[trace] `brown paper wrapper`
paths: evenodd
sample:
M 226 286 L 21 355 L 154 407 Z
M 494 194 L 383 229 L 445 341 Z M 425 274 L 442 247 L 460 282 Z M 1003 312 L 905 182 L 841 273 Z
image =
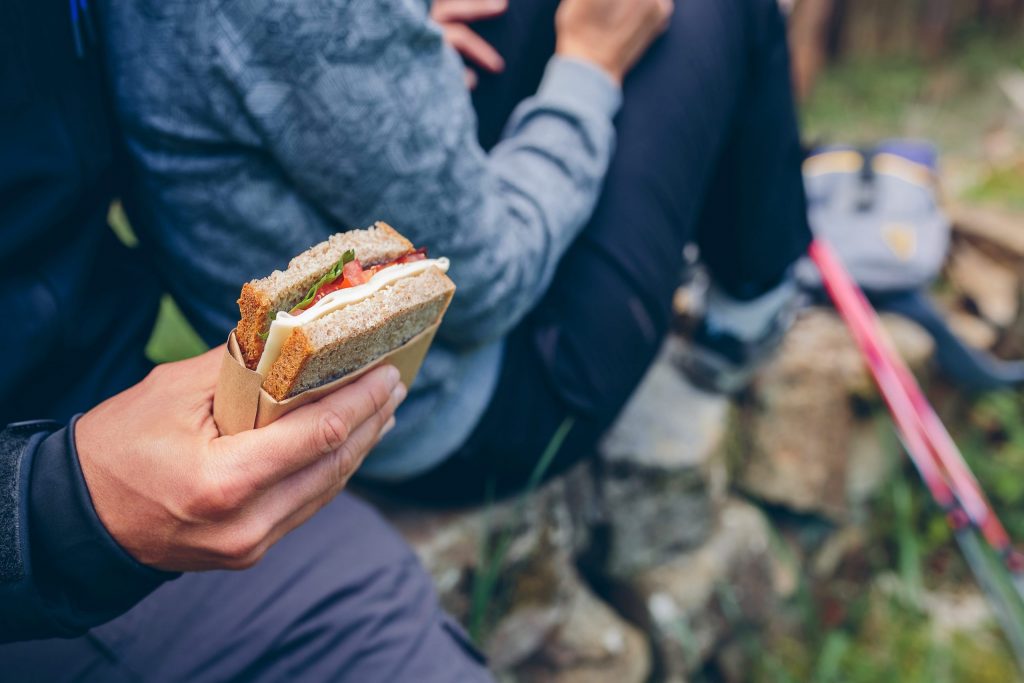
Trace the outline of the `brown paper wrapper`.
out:
M 374 368 L 387 364 L 393 365 L 400 371 L 402 383 L 411 387 L 440 324 L 439 320 L 401 346 L 359 369 L 328 383 L 279 402 L 262 389 L 262 376 L 245 366 L 234 332 L 230 333 L 214 397 L 213 415 L 221 435 L 230 435 L 267 425 L 293 410 L 318 399 L 354 381 Z

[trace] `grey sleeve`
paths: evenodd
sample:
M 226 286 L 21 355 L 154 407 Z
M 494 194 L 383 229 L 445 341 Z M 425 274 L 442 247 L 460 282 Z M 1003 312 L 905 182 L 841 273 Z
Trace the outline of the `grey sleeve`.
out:
M 620 105 L 621 91 L 604 73 L 585 63 L 554 57 L 536 95 L 522 103 L 511 118 L 502 141 L 487 155 L 477 143 L 475 116 L 463 80 L 460 58 L 443 43 L 438 27 L 429 20 L 423 0 L 375 0 L 323 3 L 300 0 L 255 0 L 247 4 L 243 17 L 221 14 L 210 34 L 219 72 L 240 99 L 261 141 L 297 192 L 341 228 L 364 225 L 380 218 L 391 223 L 416 243 L 452 260 L 451 275 L 459 287 L 442 332 L 455 344 L 483 343 L 506 333 L 537 302 L 553 275 L 556 265 L 593 210 L 615 141 L 612 120 Z

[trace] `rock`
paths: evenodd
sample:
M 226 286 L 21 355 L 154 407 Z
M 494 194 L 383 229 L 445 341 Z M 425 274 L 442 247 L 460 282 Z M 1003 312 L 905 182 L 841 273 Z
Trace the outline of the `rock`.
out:
M 737 486 L 759 499 L 798 511 L 818 513 L 839 521 L 848 518 L 852 507 L 871 496 L 887 475 L 888 460 L 880 456 L 881 443 L 865 418 L 855 413 L 852 399 L 858 396 L 865 405 L 878 404 L 873 382 L 846 328 L 834 313 L 818 308 L 801 317 L 788 335 L 778 356 L 762 371 L 753 389 L 750 405 L 742 409 L 736 422 L 743 433 L 744 452 L 735 455 Z M 883 316 L 884 325 L 898 351 L 912 367 L 921 368 L 933 352 L 933 343 L 929 335 L 914 323 L 896 316 Z
M 990 323 L 975 316 L 960 310 L 944 311 L 946 320 L 951 330 L 962 340 L 971 347 L 983 350 L 989 350 L 995 345 L 999 338 L 999 334 L 996 328 Z
M 1024 216 L 997 209 L 960 205 L 950 210 L 955 232 L 965 238 L 992 258 L 1018 266 L 1024 259 Z
M 599 564 L 602 571 L 619 577 L 657 564 L 664 558 L 700 544 L 711 530 L 713 502 L 723 497 L 727 486 L 727 471 L 721 446 L 724 437 L 728 411 L 728 400 L 698 391 L 685 381 L 672 358 L 680 349 L 678 340 L 671 338 L 601 445 L 596 495 L 602 523 L 597 534 L 601 547 L 590 560 Z
M 899 576 L 893 573 L 883 573 L 876 578 L 870 588 L 873 597 L 878 596 L 890 600 L 910 601 L 913 605 L 928 616 L 934 635 L 944 643 L 957 634 L 978 633 L 997 625 L 996 617 L 985 595 L 972 585 L 940 588 L 935 590 L 925 589 L 921 590 L 919 595 L 908 595 L 906 586 Z
M 914 371 L 920 373 L 926 369 L 933 355 L 935 348 L 933 338 L 917 323 L 898 315 L 882 313 L 880 317 L 883 325 L 896 350 L 905 363 Z
M 773 564 L 769 525 L 763 514 L 751 504 L 732 498 L 722 505 L 716 526 L 706 542 L 696 549 L 678 555 L 662 564 L 617 582 L 611 593 L 612 600 L 632 622 L 640 625 L 651 636 L 655 655 L 656 680 L 681 681 L 694 672 L 743 625 L 764 624 L 776 606 L 776 596 L 773 590 Z
M 651 666 L 650 647 L 644 635 L 617 615 L 578 580 L 576 588 L 563 620 L 550 634 L 538 652 L 513 673 L 517 680 L 532 683 L 643 683 L 648 680 Z
M 1007 97 L 1013 104 L 1019 113 L 1024 113 L 1024 73 L 1019 69 L 1011 69 L 1003 72 L 999 77 L 998 81 L 1000 88 Z M 1014 151 L 1019 150 L 1017 146 Z
M 862 551 L 868 542 L 867 532 L 860 526 L 851 525 L 842 528 L 828 537 L 815 554 L 810 567 L 812 577 L 817 580 L 827 580 L 835 576 L 845 558 Z
M 537 653 L 551 634 L 567 619 L 578 586 L 573 559 L 582 542 L 569 502 L 576 499 L 568 490 L 581 480 L 590 480 L 583 472 L 585 464 L 565 477 L 550 482 L 526 499 L 522 497 L 478 508 L 451 510 L 426 509 L 375 496 L 373 502 L 409 541 L 436 582 L 442 605 L 467 627 L 476 627 L 491 666 L 500 671 L 510 670 Z
M 983 318 L 1001 328 L 1007 328 L 1013 321 L 1018 311 L 1018 279 L 1015 273 L 971 246 L 964 244 L 953 250 L 950 260 L 947 274 L 951 284 L 960 293 L 977 309 Z
M 519 498 L 477 508 L 446 510 L 426 509 L 383 497 L 367 495 L 408 540 L 436 581 L 443 606 L 467 627 L 478 626 L 479 638 L 493 670 L 505 681 L 644 683 L 650 672 L 650 655 L 647 640 L 592 593 L 581 580 L 574 565 L 574 556 L 582 548 L 589 511 L 593 507 L 589 466 L 585 463 L 526 498 Z

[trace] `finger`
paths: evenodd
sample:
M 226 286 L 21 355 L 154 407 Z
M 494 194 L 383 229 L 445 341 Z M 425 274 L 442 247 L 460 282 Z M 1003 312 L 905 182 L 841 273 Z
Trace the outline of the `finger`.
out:
M 267 487 L 304 468 L 341 448 L 352 434 L 365 422 L 387 408 L 392 393 L 399 385 L 398 371 L 391 365 L 374 370 L 357 381 L 288 414 L 268 426 L 215 440 L 214 445 L 221 463 L 247 475 L 248 484 L 255 487 Z
M 323 495 L 316 499 L 305 504 L 272 527 L 270 531 L 257 549 L 257 554 L 261 556 L 271 547 L 286 535 L 307 521 L 332 500 L 337 494 L 333 493 Z
M 671 19 L 675 9 L 675 5 L 674 0 L 662 0 L 662 4 L 663 16 L 661 28 L 663 32 L 668 28 L 671 23 Z
M 445 39 L 467 60 L 492 73 L 499 73 L 505 68 L 504 60 L 497 50 L 476 33 L 463 24 L 452 24 L 444 27 Z
M 508 7 L 507 0 L 439 0 L 432 6 L 431 15 L 437 23 L 452 22 L 471 22 L 495 17 L 504 13 Z
M 477 87 L 479 80 L 476 72 L 469 68 L 464 69 L 464 77 L 466 86 L 469 90 L 473 90 Z
M 263 545 L 262 552 L 277 543 L 281 538 L 307 521 L 336 497 L 345 488 L 343 486 L 335 490 L 328 490 L 315 497 L 273 525 Z M 395 426 L 395 418 L 391 417 L 385 425 L 370 451 Z
M 312 506 L 314 511 L 338 494 L 343 489 L 369 452 L 377 445 L 384 434 L 394 423 L 393 413 L 404 397 L 401 392 L 393 392 L 386 409 L 361 425 L 338 451 L 293 474 L 266 491 L 254 504 L 253 513 L 264 516 L 274 528 L 284 527 L 284 534 L 309 517 L 302 512 Z

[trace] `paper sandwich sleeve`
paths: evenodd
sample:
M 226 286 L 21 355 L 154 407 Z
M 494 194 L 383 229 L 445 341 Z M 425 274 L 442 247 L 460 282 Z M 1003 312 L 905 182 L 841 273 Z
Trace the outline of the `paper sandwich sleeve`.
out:
M 411 386 L 421 366 L 443 316 L 443 310 L 440 318 L 401 346 L 376 359 L 367 365 L 321 386 L 308 390 L 282 401 L 277 401 L 262 389 L 263 376 L 245 366 L 234 330 L 229 335 L 214 398 L 213 415 L 221 435 L 232 435 L 243 431 L 266 426 L 294 409 L 318 399 L 356 380 L 371 370 L 385 364 L 393 365 L 399 370 L 403 384 Z

